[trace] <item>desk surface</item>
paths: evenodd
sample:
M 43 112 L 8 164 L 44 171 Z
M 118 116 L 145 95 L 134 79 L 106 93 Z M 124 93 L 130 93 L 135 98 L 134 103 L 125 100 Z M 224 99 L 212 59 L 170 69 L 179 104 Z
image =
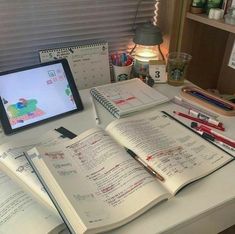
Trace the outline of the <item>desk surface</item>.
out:
M 204 233 L 208 234 L 213 233 L 217 233 L 227 228 L 235 223 L 235 160 L 224 167 L 208 176 L 187 186 L 173 198 L 154 207 L 128 224 L 109 232 L 113 234 L 134 234 L 143 233 L 147 234 L 160 233 L 172 233 L 181 234 L 188 233 L 193 234 Z M 78 134 L 88 129 L 96 126 L 91 103 L 89 96 L 89 90 L 82 90 L 80 92 L 84 107 L 84 111 L 25 131 L 11 136 L 5 136 L 0 138 L 1 143 L 21 137 L 26 140 L 30 137 L 36 137 L 41 135 L 47 131 L 62 126 Z M 220 120 L 224 123 L 226 130 L 223 134 L 234 138 L 235 128 L 235 117 L 226 117 L 220 116 Z M 165 84 L 158 84 L 155 88 L 166 95 L 170 98 L 178 95 L 181 87 L 172 87 Z M 104 127 L 115 118 L 98 103 L 97 103 L 98 114 L 101 120 L 100 126 Z M 171 114 L 173 110 L 184 110 L 183 108 L 172 103 L 166 103 L 156 107 L 156 109 L 166 111 Z M 186 120 L 186 124 L 191 123 Z

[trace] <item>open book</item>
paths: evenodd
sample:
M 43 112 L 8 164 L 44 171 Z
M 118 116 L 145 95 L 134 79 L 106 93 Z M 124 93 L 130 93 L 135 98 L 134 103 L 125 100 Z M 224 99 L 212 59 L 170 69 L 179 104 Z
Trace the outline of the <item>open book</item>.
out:
M 52 130 L 40 137 L 13 141 L 0 145 L 0 189 L 1 193 L 0 198 L 0 233 L 17 234 L 33 233 L 38 234 L 46 233 L 53 234 L 64 233 L 68 233 L 68 231 L 62 220 L 42 185 L 35 174 L 32 167 L 29 164 L 24 154 L 24 152 L 35 146 L 43 145 L 46 146 L 54 145 L 68 141 L 70 139 L 55 130 Z
M 39 203 L 32 197 L 23 190 L 16 184 L 4 173 L 0 170 L 0 192 L 1 190 L 0 199 L 0 234 L 25 234 L 29 233 L 38 234 L 57 234 L 66 229 L 66 227 L 63 223 L 63 221 L 58 214 L 56 216 L 54 212 L 50 211 L 44 206 Z
M 57 213 L 56 209 L 47 194 L 47 193 L 35 174 L 33 170 L 29 164 L 25 156 L 24 152 L 25 152 L 33 147 L 37 146 L 42 145 L 48 146 L 53 145 L 67 141 L 69 139 L 65 137 L 61 137 L 61 134 L 53 130 L 51 130 L 42 136 L 37 138 L 33 138 L 14 141 L 8 142 L 4 144 L 0 145 L 0 169 L 6 173 L 10 177 L 22 187 L 29 192 L 34 196 L 36 196 L 39 201 L 53 210 Z
M 114 121 L 108 125 L 105 131 L 98 128 L 88 130 L 65 144 L 54 147 L 36 147 L 27 152 L 28 158 L 53 201 L 72 233 L 96 233 L 105 231 L 115 228 L 128 222 L 158 203 L 168 199 L 173 196 L 186 185 L 207 175 L 233 160 L 233 157 L 229 155 L 211 143 L 207 141 L 161 112 L 153 111 L 146 114 L 126 118 Z M 156 172 L 158 176 L 151 175 L 136 159 L 140 160 L 150 169 Z M 131 157 L 127 150 L 131 150 L 137 157 Z

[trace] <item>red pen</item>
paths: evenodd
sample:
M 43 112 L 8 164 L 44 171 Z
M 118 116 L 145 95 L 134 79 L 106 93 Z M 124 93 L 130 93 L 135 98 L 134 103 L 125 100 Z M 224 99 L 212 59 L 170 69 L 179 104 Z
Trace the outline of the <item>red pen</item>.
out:
M 207 126 L 215 128 L 219 130 L 223 131 L 225 130 L 223 126 L 219 125 L 218 126 L 214 124 L 208 122 L 204 120 L 194 117 L 191 116 L 183 113 L 181 112 L 174 111 L 172 112 L 180 116 L 191 120 L 196 122 L 201 123 Z
M 211 134 L 215 139 L 224 143 L 233 147 L 235 147 L 235 140 L 231 139 L 220 134 L 205 126 L 201 125 L 197 127 L 199 128 L 198 129 L 204 132 Z
M 220 126 L 224 125 L 220 122 L 202 113 L 196 111 L 192 109 L 189 109 L 188 115 L 189 114 L 191 116 L 201 119 L 209 123 L 219 126 L 220 124 Z
M 211 141 L 216 143 L 217 144 L 221 145 L 226 148 L 230 150 L 235 151 L 235 147 L 233 147 L 223 142 L 218 140 L 212 135 L 199 129 L 198 127 L 194 127 L 195 131 L 199 134 L 204 138 Z

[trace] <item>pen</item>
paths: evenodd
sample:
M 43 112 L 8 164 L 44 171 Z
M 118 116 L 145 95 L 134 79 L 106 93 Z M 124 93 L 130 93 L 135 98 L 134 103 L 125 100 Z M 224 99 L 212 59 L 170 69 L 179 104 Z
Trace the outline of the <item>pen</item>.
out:
M 129 55 L 125 53 L 120 53 L 122 54 L 116 53 L 115 54 L 111 54 L 111 60 L 113 65 L 118 66 L 128 66 L 132 64 L 133 62 L 133 58 Z
M 215 99 L 214 99 L 202 94 L 202 93 L 196 91 L 192 91 L 189 93 L 193 96 L 208 102 L 211 104 L 221 108 L 228 111 L 229 110 L 233 110 L 233 107 L 229 105 Z
M 219 117 L 218 116 L 211 112 L 197 106 L 189 102 L 183 98 L 178 96 L 175 96 L 172 100 L 172 102 L 188 109 L 192 109 L 198 112 L 204 113 L 205 114 L 211 117 L 215 118 Z
M 201 125 L 197 127 L 199 128 L 198 129 L 204 132 L 211 134 L 215 139 L 224 143 L 230 146 L 235 147 L 235 140 L 231 139 L 220 134 L 205 126 Z
M 230 150 L 235 151 L 235 148 L 223 142 L 216 140 L 216 138 L 212 135 L 208 133 L 198 130 L 198 127 L 197 127 L 193 129 L 197 130 L 195 131 L 198 133 L 204 138 L 213 142 L 215 142 L 215 143 L 220 145 Z
M 208 122 L 204 120 L 194 117 L 191 116 L 183 113 L 182 112 L 178 112 L 174 111 L 172 112 L 182 117 L 189 119 L 193 121 L 198 122 L 211 127 L 224 131 L 225 130 L 223 126 L 218 125 L 218 126 L 214 124 Z
M 163 182 L 164 181 L 166 180 L 157 172 L 148 165 L 139 157 L 131 150 L 126 148 L 127 153 L 140 163 L 147 171 L 158 179 Z
M 224 125 L 220 122 L 214 119 L 213 119 L 210 117 L 206 115 L 191 109 L 189 111 L 189 115 L 190 115 L 197 118 L 201 119 L 209 123 L 219 126 L 220 124 L 220 126 Z
M 98 116 L 96 107 L 94 101 L 92 97 L 90 97 L 92 105 L 94 117 L 95 117 L 96 124 L 99 125 L 100 124 L 100 120 Z

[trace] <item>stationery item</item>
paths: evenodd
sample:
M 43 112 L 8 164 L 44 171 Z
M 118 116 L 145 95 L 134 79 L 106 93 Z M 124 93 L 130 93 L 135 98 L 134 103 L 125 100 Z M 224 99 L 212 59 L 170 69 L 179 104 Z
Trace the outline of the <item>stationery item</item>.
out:
M 133 60 L 132 56 L 131 56 L 128 54 L 124 52 L 125 53 L 115 53 L 111 54 L 111 60 L 113 65 L 118 66 L 129 66 L 133 64 Z
M 194 110 L 190 109 L 189 112 L 190 115 L 197 118 L 201 119 L 209 123 L 219 126 L 223 126 L 223 123 L 220 122 L 214 119 L 213 119 L 210 117 L 204 114 L 198 112 Z
M 234 159 L 212 143 L 205 140 L 193 131 L 183 126 L 163 112 L 153 111 L 140 115 L 116 120 L 109 124 L 105 130 L 98 128 L 90 129 L 68 142 L 54 147 L 37 147 L 27 151 L 27 157 L 55 204 L 67 225 L 72 233 L 101 233 L 125 224 L 160 202 L 173 196 L 188 184 L 213 172 Z M 129 149 L 148 166 L 163 177 L 164 181 L 156 179 L 138 162 L 126 152 L 125 148 Z
M 233 108 L 229 105 L 228 105 L 225 103 L 219 101 L 215 99 L 211 99 L 207 96 L 203 94 L 200 92 L 196 91 L 192 91 L 191 94 L 192 95 L 198 98 L 206 101 L 209 102 L 214 105 L 226 110 L 232 110 Z
M 130 80 L 96 87 L 90 90 L 91 95 L 107 109 L 111 113 L 117 118 L 125 116 L 134 112 L 143 110 L 168 101 L 170 100 L 164 95 L 152 88 L 147 85 L 138 78 L 135 78 Z
M 208 122 L 202 119 L 194 117 L 191 116 L 181 112 L 173 111 L 173 113 L 185 118 L 189 119 L 196 122 L 201 123 L 208 126 L 215 128 L 219 130 L 223 131 L 226 129 L 222 126 L 218 125 L 218 126 L 214 124 Z
M 86 41 L 88 42 L 79 42 L 72 46 L 57 48 L 50 48 L 39 51 L 40 62 L 44 62 L 62 58 L 66 58 L 68 60 L 76 85 L 79 90 L 88 88 L 104 84 L 110 83 L 111 79 L 110 77 L 109 58 L 108 47 L 108 43 L 104 41 L 90 41 L 92 42 Z
M 67 60 L 63 59 L 61 60 L 57 60 L 36 65 L 0 73 L 0 92 L 1 96 L 0 101 L 0 113 L 2 125 L 5 134 L 13 134 L 25 129 L 31 127 L 83 110 L 83 105 L 73 79 Z
M 171 101 L 178 105 L 179 105 L 188 109 L 192 109 L 199 112 L 207 115 L 215 119 L 219 116 L 217 115 L 216 114 L 202 108 L 198 106 L 193 104 L 186 99 L 183 98 L 178 96 L 175 96 Z
M 69 140 L 68 133 L 76 135 L 65 128 L 61 127 L 56 130 L 47 131 L 44 135 L 33 138 L 20 140 L 20 139 L 8 142 L 0 145 L 0 169 L 10 177 L 18 184 L 22 187 L 29 193 L 35 197 L 38 201 L 54 212 L 56 212 L 55 208 L 47 194 L 35 174 L 32 168 L 23 153 L 37 145 L 43 145 L 48 146 L 53 145 L 60 144 Z
M 169 85 L 178 86 L 183 85 L 185 79 L 188 66 L 192 58 L 192 56 L 186 53 L 178 52 L 172 52 L 167 55 L 167 81 Z
M 100 119 L 99 119 L 96 106 L 92 97 L 90 97 L 92 105 L 94 117 L 97 125 L 101 124 L 100 123 Z
M 235 147 L 235 140 L 232 139 L 224 136 L 222 134 L 218 133 L 207 127 L 202 125 L 198 126 L 198 129 L 202 131 L 210 134 L 217 140 L 229 145 L 233 147 Z
M 234 116 L 235 114 L 235 104 L 233 103 L 220 98 L 206 91 L 199 88 L 195 87 L 186 86 L 181 89 L 181 95 L 186 98 L 199 104 L 203 106 L 204 107 L 223 115 L 230 116 Z
M 133 64 L 133 60 L 131 56 L 125 53 L 119 53 L 121 54 L 115 53 L 117 54 L 112 54 L 111 57 L 112 65 L 114 74 L 114 78 L 116 82 L 130 79 L 130 76 Z
M 55 131 L 59 132 L 61 135 L 61 137 L 66 138 L 72 139 L 76 137 L 77 135 L 67 129 L 63 127 L 58 127 L 60 128 L 56 128 Z
M 143 165 L 146 170 L 151 174 L 161 181 L 164 181 L 164 179 L 159 173 L 154 170 L 139 157 L 131 150 L 130 149 L 126 149 L 127 152 L 142 165 Z
M 2 234 L 22 234 L 31 233 L 35 234 L 50 233 L 62 233 L 66 228 L 63 222 L 58 213 L 57 214 L 48 209 L 41 204 L 12 180 L 3 172 L 0 169 L 0 189 L 1 193 L 0 200 L 0 211 L 1 209 L 0 224 L 1 222 L 0 229 Z
M 204 138 L 213 142 L 216 144 L 220 145 L 227 149 L 234 151 L 235 151 L 235 147 L 229 145 L 215 138 L 211 133 L 206 132 L 205 133 L 201 127 L 198 127 L 198 124 L 194 122 L 192 122 L 191 125 L 191 127 Z
M 224 147 L 225 148 L 226 148 L 232 151 L 235 151 L 235 147 L 233 147 L 223 142 L 217 140 L 213 140 L 216 141 L 214 142 Z
M 166 62 L 163 60 L 149 60 L 149 74 L 153 79 L 155 82 L 156 83 L 166 83 L 167 81 L 166 66 Z

